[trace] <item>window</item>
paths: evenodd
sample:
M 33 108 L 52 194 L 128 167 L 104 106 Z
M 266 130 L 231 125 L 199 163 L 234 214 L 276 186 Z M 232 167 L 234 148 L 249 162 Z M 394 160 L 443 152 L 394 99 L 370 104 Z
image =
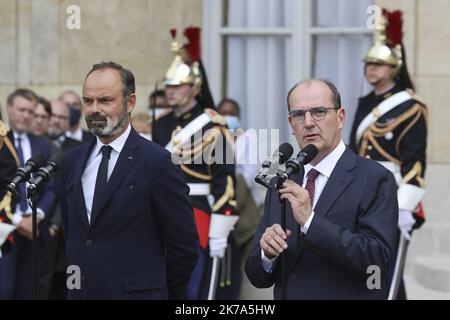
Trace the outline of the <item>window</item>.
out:
M 227 97 L 237 100 L 241 104 L 243 123 L 248 128 L 280 129 L 280 141 L 293 141 L 287 118 L 286 95 L 291 86 L 300 80 L 310 77 L 326 78 L 335 83 L 342 95 L 342 102 L 348 111 L 344 137 L 347 142 L 358 97 L 368 92 L 364 79 L 362 57 L 371 44 L 371 31 L 366 28 L 367 8 L 373 1 L 369 0 L 204 0 L 203 56 L 212 92 L 216 100 Z

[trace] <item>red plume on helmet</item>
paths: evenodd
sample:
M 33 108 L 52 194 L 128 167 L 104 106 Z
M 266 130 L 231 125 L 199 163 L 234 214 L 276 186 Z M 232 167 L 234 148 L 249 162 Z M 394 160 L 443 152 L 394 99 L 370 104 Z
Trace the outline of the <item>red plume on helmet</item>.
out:
M 187 27 L 184 32 L 184 34 L 188 40 L 188 42 L 185 46 L 185 48 L 189 55 L 192 61 L 193 62 L 200 61 L 201 57 L 200 36 L 201 29 L 198 27 Z
M 170 28 L 170 33 L 173 39 L 175 40 L 176 38 L 177 29 L 176 28 L 172 28 L 171 30 Z
M 403 34 L 402 28 L 403 26 L 403 22 L 402 11 L 398 10 L 390 12 L 383 8 L 383 15 L 387 21 L 386 32 L 387 44 L 392 47 L 398 44 L 402 44 Z

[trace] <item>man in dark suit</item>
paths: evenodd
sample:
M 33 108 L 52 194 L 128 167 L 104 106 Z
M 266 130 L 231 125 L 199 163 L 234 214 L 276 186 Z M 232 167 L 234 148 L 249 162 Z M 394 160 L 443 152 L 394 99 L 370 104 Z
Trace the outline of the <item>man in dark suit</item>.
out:
M 251 282 L 258 287 L 269 287 L 275 284 L 274 295 L 277 300 L 281 297 L 280 287 L 282 279 L 286 279 L 287 299 L 387 299 L 386 277 L 395 242 L 398 211 L 395 180 L 392 174 L 378 163 L 356 156 L 341 140 L 341 130 L 344 125 L 345 111 L 341 106 L 339 93 L 332 83 L 322 80 L 306 80 L 293 87 L 288 95 L 289 122 L 300 148 L 313 143 L 318 149 L 318 155 L 304 168 L 305 182 L 300 174 L 283 183 L 278 195 L 275 188 L 266 194 L 265 212 L 255 237 L 254 247 L 247 260 L 246 271 Z M 280 227 L 280 213 L 279 196 L 286 201 L 286 231 Z M 278 259 L 282 253 L 286 262 L 286 277 L 282 276 Z
M 26 201 L 25 184 L 20 184 L 18 190 L 22 197 L 13 199 L 12 207 L 14 212 L 12 220 L 17 229 L 14 233 L 14 241 L 10 252 L 0 260 L 0 299 L 32 299 L 32 223 L 31 210 Z M 39 153 L 46 159 L 50 156 L 49 141 L 26 132 L 30 129 L 37 102 L 36 96 L 32 91 L 25 89 L 17 89 L 7 98 L 7 112 L 11 129 L 8 133 L 8 138 L 14 145 L 20 167 L 31 157 Z M 44 245 L 49 238 L 47 213 L 51 210 L 55 199 L 53 184 L 49 182 L 41 193 L 37 203 L 38 229 L 38 239 L 37 244 L 38 258 Z M 38 263 L 42 264 L 42 258 Z
M 112 62 L 104 62 L 94 66 L 85 79 L 83 87 L 84 110 L 88 126 L 97 138 L 90 143 L 81 145 L 68 153 L 59 184 L 64 233 L 69 266 L 77 266 L 81 274 L 81 287 L 69 289 L 68 298 L 75 299 L 181 299 L 197 260 L 198 239 L 195 226 L 193 212 L 188 195 L 189 191 L 181 172 L 172 162 L 170 154 L 161 147 L 140 136 L 130 125 L 130 114 L 136 103 L 134 76 L 131 72 Z

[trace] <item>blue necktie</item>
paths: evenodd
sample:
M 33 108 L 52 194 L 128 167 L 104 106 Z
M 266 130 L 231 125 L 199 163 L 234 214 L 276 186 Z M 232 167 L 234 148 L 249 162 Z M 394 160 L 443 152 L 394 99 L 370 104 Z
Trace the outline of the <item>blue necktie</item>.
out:
M 21 197 L 19 205 L 20 206 L 20 210 L 25 213 L 27 209 L 26 192 L 26 188 L 25 183 L 21 183 L 19 186 L 19 190 L 22 197 Z M 22 138 L 20 137 L 21 136 L 17 137 L 17 154 L 19 159 L 20 165 L 20 167 L 23 167 L 25 163 L 24 158 L 23 151 L 21 143 Z

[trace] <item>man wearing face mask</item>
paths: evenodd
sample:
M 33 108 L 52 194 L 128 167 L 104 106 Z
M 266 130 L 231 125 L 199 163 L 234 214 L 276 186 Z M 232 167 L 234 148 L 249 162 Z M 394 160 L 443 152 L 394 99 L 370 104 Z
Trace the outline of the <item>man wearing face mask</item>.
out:
M 169 106 L 173 108 L 172 112 L 156 121 L 154 125 L 154 141 L 163 146 L 172 153 L 172 160 L 176 162 L 184 173 L 190 189 L 190 198 L 194 211 L 200 243 L 198 250 L 199 254 L 199 259 L 187 288 L 186 299 L 206 299 L 211 277 L 212 257 L 216 261 L 224 257 L 228 243 L 228 236 L 237 219 L 235 207 L 235 183 L 234 172 L 235 168 L 232 148 L 233 140 L 227 129 L 225 119 L 199 99 L 203 79 L 198 62 L 199 52 L 189 52 L 189 57 L 195 62 L 187 63 L 185 47 L 181 47 L 174 39 L 172 48 L 175 58 L 166 73 L 164 82 L 166 86 L 165 92 Z M 190 38 L 190 48 L 199 46 L 194 45 Z
M 81 100 L 78 94 L 71 90 L 66 90 L 59 98 L 59 100 L 63 101 L 69 108 L 70 115 L 69 120 L 69 130 L 66 131 L 66 136 L 75 140 L 82 142 L 88 141 L 94 137 L 90 132 L 82 129 L 80 122 L 82 114 L 82 107 Z

